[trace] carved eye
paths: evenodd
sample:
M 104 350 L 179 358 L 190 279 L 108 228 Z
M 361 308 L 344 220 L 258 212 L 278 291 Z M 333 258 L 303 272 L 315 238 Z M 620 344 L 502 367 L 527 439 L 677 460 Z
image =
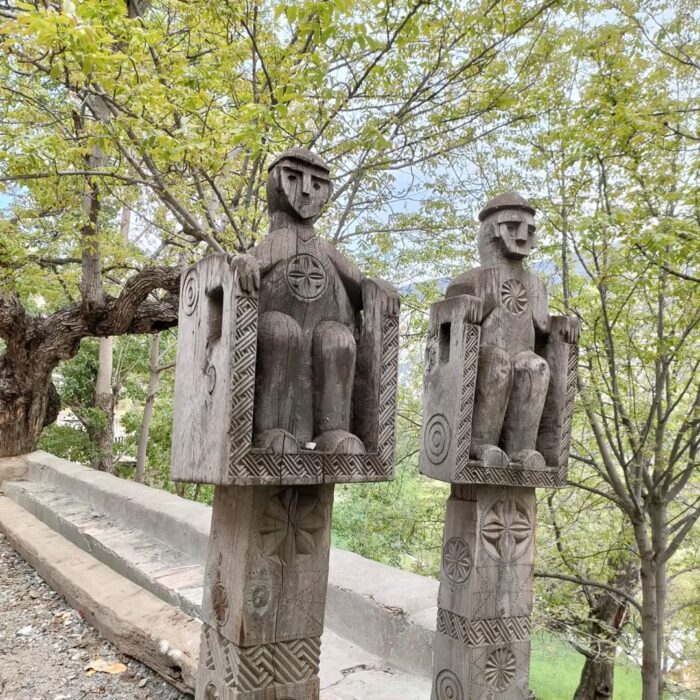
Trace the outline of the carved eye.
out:
M 321 187 L 321 186 L 318 182 L 314 182 L 313 186 L 315 190 L 319 190 Z
M 291 182 L 296 181 L 297 178 L 296 175 L 290 174 L 288 176 L 288 180 Z
M 517 223 L 513 222 L 508 222 L 507 224 L 507 228 L 509 232 L 513 233 L 517 231 L 518 225 Z
M 528 234 L 530 235 L 534 235 L 535 233 L 536 227 L 533 225 L 528 225 Z

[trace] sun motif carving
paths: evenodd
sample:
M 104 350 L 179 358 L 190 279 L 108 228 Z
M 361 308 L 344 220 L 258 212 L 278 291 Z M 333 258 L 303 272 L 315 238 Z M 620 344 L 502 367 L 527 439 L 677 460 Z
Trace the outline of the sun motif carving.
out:
M 308 492 L 299 487 L 289 487 L 278 492 L 270 498 L 259 530 L 265 554 L 282 564 L 290 563 L 296 555 L 311 555 L 316 549 L 318 537 L 325 525 L 322 501 L 312 492 Z
M 521 281 L 514 278 L 504 281 L 501 288 L 501 299 L 506 309 L 511 313 L 517 315 L 521 314 L 527 309 L 528 303 L 528 294 L 527 289 Z
M 494 689 L 498 691 L 503 691 L 507 689 L 512 682 L 516 671 L 516 659 L 514 654 L 510 648 L 506 647 L 501 647 L 491 653 L 486 662 L 484 670 L 484 675 L 487 683 Z
M 508 563 L 514 562 L 525 554 L 529 547 L 532 537 L 532 531 L 531 518 L 526 507 L 515 498 L 508 497 L 498 500 L 484 516 L 481 532 L 487 553 L 493 558 Z
M 313 300 L 320 296 L 325 289 L 327 282 L 327 276 L 326 271 L 321 262 L 312 255 L 304 253 L 292 257 L 287 264 L 286 277 L 288 285 L 293 294 L 303 300 Z
M 443 548 L 443 567 L 447 578 L 450 583 L 454 585 L 460 584 L 466 581 L 472 569 L 472 558 L 470 549 L 468 544 L 463 538 L 457 537 L 453 537 L 446 542 Z

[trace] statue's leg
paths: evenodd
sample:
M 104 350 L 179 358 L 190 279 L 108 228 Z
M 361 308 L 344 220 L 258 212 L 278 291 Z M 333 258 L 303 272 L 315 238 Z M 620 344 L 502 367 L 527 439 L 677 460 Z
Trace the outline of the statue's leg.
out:
M 280 312 L 270 311 L 260 315 L 258 322 L 258 336 L 254 420 L 255 446 L 277 453 L 289 453 L 298 451 L 298 441 L 293 437 L 294 427 L 294 403 L 301 363 L 302 347 L 302 331 L 298 323 L 290 317 Z
M 319 451 L 349 454 L 363 454 L 365 450 L 360 439 L 350 433 L 350 427 L 352 411 L 352 393 L 355 372 L 356 342 L 352 331 L 345 325 L 332 321 L 326 321 L 319 324 L 314 331 L 313 342 L 313 372 L 314 382 L 313 393 L 315 442 Z
M 499 348 L 489 345 L 480 347 L 479 354 L 472 429 L 471 457 L 482 460 L 490 466 L 507 466 L 508 459 L 498 445 L 513 380 L 511 359 L 507 353 Z
M 513 385 L 505 417 L 501 440 L 501 445 L 512 460 L 520 461 L 529 468 L 544 468 L 544 459 L 535 450 L 538 431 L 549 384 L 549 367 L 543 358 L 530 351 L 523 351 L 513 357 Z

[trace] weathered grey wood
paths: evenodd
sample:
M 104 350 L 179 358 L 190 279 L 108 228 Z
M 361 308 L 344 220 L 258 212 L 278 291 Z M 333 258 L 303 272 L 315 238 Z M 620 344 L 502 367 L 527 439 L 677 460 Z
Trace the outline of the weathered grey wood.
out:
M 313 225 L 332 192 L 328 168 L 319 157 L 299 148 L 278 156 L 271 166 L 267 190 L 271 226 L 269 236 L 247 255 L 210 257 L 190 268 L 183 277 L 178 344 L 173 454 L 173 478 L 216 484 L 202 611 L 204 624 L 196 699 L 224 698 L 244 700 L 315 700 L 319 696 L 318 663 L 325 607 L 334 482 L 386 480 L 393 475 L 398 363 L 398 294 L 388 283 L 367 278 L 327 241 L 316 236 Z
M 491 200 L 480 213 L 479 249 L 483 266 L 463 273 L 449 284 L 445 300 L 432 305 L 426 359 L 423 439 L 420 464 L 422 473 L 454 484 L 447 504 L 434 657 L 433 700 L 518 700 L 529 697 L 528 685 L 535 543 L 536 486 L 560 486 L 565 483 L 576 382 L 578 323 L 575 318 L 549 316 L 545 284 L 522 266 L 534 243 L 534 209 L 517 193 L 506 193 Z M 472 310 L 470 323 L 465 322 L 467 307 Z

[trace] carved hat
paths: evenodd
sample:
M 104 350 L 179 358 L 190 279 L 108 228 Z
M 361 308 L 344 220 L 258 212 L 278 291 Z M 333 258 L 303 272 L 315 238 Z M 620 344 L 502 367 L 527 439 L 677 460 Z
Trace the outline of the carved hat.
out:
M 330 173 L 330 169 L 326 163 L 321 157 L 307 149 L 299 147 L 294 147 L 283 152 L 274 158 L 268 168 L 268 172 L 272 170 L 279 162 L 285 159 L 298 160 L 311 164 L 323 170 L 327 173 Z
M 505 209 L 521 209 L 535 215 L 536 211 L 534 208 L 526 199 L 516 192 L 512 191 L 508 191 L 498 195 L 487 202 L 479 213 L 478 216 L 479 221 L 484 221 L 485 218 L 498 211 Z

